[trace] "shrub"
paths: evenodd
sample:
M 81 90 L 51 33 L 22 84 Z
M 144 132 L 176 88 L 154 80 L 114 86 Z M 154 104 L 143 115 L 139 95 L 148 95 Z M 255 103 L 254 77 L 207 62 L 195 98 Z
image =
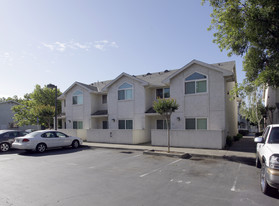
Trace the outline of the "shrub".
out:
M 226 141 L 226 145 L 227 147 L 231 147 L 233 143 L 233 138 L 231 136 L 227 136 Z
M 240 130 L 238 131 L 240 135 L 241 133 L 244 137 L 245 136 L 249 134 L 249 131 L 247 130 Z
M 238 133 L 237 135 L 233 137 L 234 142 L 235 141 L 239 141 L 243 136 L 242 134 Z

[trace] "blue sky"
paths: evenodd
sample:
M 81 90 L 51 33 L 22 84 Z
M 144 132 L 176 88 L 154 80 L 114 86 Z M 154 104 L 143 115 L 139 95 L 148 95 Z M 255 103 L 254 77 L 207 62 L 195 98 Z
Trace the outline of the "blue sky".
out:
M 213 31 L 207 31 L 211 21 L 210 17 L 211 9 L 208 3 L 202 6 L 200 0 L 0 0 L 0 70 L 1 74 L 0 89 L 0 97 L 11 97 L 15 95 L 22 97 L 26 93 L 31 93 L 34 89 L 36 84 L 43 86 L 49 83 L 55 84 L 63 92 L 76 81 L 88 84 L 98 81 L 114 79 L 123 72 L 133 75 L 144 74 L 150 72 L 157 72 L 165 70 L 178 69 L 195 59 L 208 63 L 213 63 L 236 60 L 238 82 L 242 82 L 244 75 L 242 71 L 242 58 L 237 56 L 228 57 L 226 51 L 220 52 L 218 45 L 212 43 L 213 37 Z

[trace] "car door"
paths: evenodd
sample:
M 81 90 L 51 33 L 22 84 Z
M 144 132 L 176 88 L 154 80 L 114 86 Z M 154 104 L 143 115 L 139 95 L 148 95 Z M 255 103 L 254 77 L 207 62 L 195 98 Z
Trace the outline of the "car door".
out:
M 59 138 L 60 146 L 64 147 L 62 146 L 67 146 L 71 145 L 71 139 L 65 134 L 61 132 L 55 132 L 57 137 Z
M 50 132 L 46 132 L 41 135 L 42 139 L 42 141 L 46 144 L 48 148 L 55 147 L 60 147 L 58 146 L 62 143 L 59 143 L 59 139 L 60 140 L 56 135 L 55 132 L 49 131 Z

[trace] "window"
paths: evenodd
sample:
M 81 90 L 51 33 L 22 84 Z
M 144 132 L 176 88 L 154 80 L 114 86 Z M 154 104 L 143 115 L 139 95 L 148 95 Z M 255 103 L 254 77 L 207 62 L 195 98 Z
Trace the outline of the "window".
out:
M 81 121 L 73 121 L 73 129 L 83 129 L 83 122 Z
M 102 95 L 102 104 L 107 104 L 107 95 Z
M 122 129 L 133 129 L 133 120 L 120 120 L 118 121 L 119 127 L 117 128 Z
M 127 83 L 125 83 L 121 85 L 118 89 L 118 100 L 131 100 L 133 97 L 133 86 Z
M 108 121 L 103 121 L 102 124 L 102 129 L 108 129 Z
M 207 92 L 207 76 L 196 72 L 186 78 L 185 81 L 185 94 L 206 93 L 204 92 Z
M 163 88 L 161 89 L 156 89 L 156 96 L 157 100 L 159 98 L 170 98 L 170 88 Z
M 167 125 L 166 120 L 157 120 L 157 129 L 167 129 Z M 168 125 L 169 125 L 169 129 L 170 127 L 170 121 Z
M 78 90 L 75 92 L 74 92 L 72 97 L 73 103 L 74 105 L 78 105 L 83 104 L 83 92 Z
M 207 130 L 207 118 L 186 118 L 185 123 L 185 129 L 188 130 L 196 130 L 194 129 L 201 130 Z

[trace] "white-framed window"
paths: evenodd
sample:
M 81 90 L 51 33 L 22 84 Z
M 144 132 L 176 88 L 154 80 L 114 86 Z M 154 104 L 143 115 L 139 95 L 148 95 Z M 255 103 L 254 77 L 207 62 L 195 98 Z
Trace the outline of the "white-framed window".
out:
M 73 105 L 79 105 L 83 104 L 83 92 L 79 90 L 78 90 L 74 92 L 72 97 L 72 101 Z
M 133 98 L 133 85 L 127 83 L 123 83 L 122 85 L 118 87 L 118 100 L 132 100 Z
M 157 127 L 155 128 L 160 129 L 167 129 L 167 125 L 166 120 L 157 120 Z M 170 127 L 170 121 L 168 125 L 169 125 L 169 129 Z
M 73 121 L 73 129 L 83 129 L 83 122 L 81 121 Z
M 121 129 L 133 129 L 133 120 L 118 120 L 118 128 Z
M 102 104 L 107 104 L 107 95 L 102 95 Z
M 186 118 L 185 121 L 185 129 L 188 130 L 207 130 L 207 118 Z
M 206 93 L 207 91 L 207 76 L 196 72 L 186 78 L 185 79 L 185 94 L 191 94 L 202 93 Z
M 161 89 L 156 89 L 156 97 L 157 99 L 162 98 L 160 99 L 166 98 L 170 98 L 170 88 L 159 88 Z

